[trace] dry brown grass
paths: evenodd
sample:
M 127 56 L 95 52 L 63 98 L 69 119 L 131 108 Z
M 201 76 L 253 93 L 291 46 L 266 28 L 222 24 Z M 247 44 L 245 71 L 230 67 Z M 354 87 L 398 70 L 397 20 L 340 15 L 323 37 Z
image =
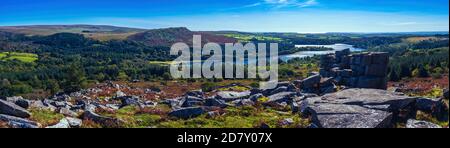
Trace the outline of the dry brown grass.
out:
M 102 128 L 102 126 L 101 125 L 90 120 L 83 120 L 83 124 L 82 124 L 81 128 Z
M 408 37 L 410 38 L 406 38 L 405 41 L 411 43 L 416 43 L 427 40 L 437 40 L 440 38 L 434 37 Z

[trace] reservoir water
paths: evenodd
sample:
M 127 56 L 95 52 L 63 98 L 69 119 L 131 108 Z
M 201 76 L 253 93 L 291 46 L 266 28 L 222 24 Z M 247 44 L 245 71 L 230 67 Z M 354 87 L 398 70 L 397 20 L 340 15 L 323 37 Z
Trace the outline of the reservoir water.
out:
M 356 48 L 352 45 L 344 44 L 335 44 L 333 45 L 296 45 L 295 47 L 299 48 L 306 47 L 318 47 L 331 48 L 334 50 L 322 51 L 301 51 L 293 54 L 285 55 L 280 55 L 279 59 L 280 58 L 283 61 L 287 61 L 295 58 L 299 58 L 312 57 L 316 55 L 322 55 L 326 54 L 335 53 L 335 51 L 341 51 L 339 50 L 349 49 L 353 52 L 363 51 L 366 49 Z

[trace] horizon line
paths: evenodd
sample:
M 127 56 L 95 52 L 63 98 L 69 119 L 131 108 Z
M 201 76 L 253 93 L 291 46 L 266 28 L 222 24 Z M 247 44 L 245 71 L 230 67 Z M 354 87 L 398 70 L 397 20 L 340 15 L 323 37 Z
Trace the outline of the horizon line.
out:
M 327 34 L 338 33 L 359 34 L 384 34 L 382 33 L 390 34 L 390 33 L 395 34 L 399 34 L 418 33 L 435 33 L 440 32 L 444 33 L 449 34 L 450 30 L 426 31 L 400 31 L 396 32 L 384 31 L 373 31 L 357 32 L 345 31 L 339 32 L 341 31 L 320 32 L 283 32 L 269 31 L 265 32 L 257 31 L 252 31 L 230 30 L 193 30 L 188 28 L 190 27 L 172 26 L 165 27 L 159 28 L 149 28 L 141 27 L 123 26 L 119 25 L 103 24 L 86 24 L 80 23 L 82 24 L 43 24 L 11 25 L 0 25 L 0 27 L 19 27 L 40 26 L 76 26 L 78 25 L 83 26 L 81 25 L 88 26 L 103 26 L 116 27 L 133 29 L 152 30 L 162 29 L 175 28 L 187 28 L 188 30 L 202 32 L 232 32 L 253 33 L 287 33 L 308 34 Z

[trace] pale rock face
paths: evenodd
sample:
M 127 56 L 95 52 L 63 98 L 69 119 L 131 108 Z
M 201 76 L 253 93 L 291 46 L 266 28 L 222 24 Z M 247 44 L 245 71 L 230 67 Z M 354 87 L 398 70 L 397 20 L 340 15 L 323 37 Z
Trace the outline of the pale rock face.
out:
M 384 90 L 370 89 L 348 89 L 335 93 L 329 94 L 319 97 L 308 98 L 303 101 L 301 105 L 301 111 L 303 114 L 311 116 L 315 125 L 325 128 L 383 128 L 390 127 L 392 123 L 393 112 L 399 111 L 399 110 L 414 104 L 415 98 L 393 94 Z

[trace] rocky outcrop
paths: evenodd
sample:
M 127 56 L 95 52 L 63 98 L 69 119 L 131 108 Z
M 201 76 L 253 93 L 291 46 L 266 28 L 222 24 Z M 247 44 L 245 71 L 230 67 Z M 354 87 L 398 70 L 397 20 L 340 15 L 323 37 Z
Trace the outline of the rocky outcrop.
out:
M 21 107 L 13 103 L 7 101 L 1 100 L 0 101 L 0 114 L 4 114 L 14 116 L 23 118 L 27 118 L 30 117 L 30 113 L 28 111 Z
M 27 128 L 41 127 L 38 123 L 25 119 L 30 115 L 22 106 L 27 106 L 31 109 L 40 109 L 52 111 L 66 116 L 60 122 L 46 128 L 77 128 L 82 126 L 83 121 L 94 122 L 104 127 L 126 127 L 125 122 L 116 117 L 100 115 L 101 113 L 114 114 L 122 107 L 129 106 L 137 106 L 141 109 L 138 114 L 150 112 L 164 117 L 169 116 L 168 120 L 196 118 L 204 114 L 209 119 L 216 119 L 227 114 L 227 107 L 237 107 L 236 109 L 249 106 L 267 108 L 284 115 L 297 115 L 301 117 L 311 119 L 310 128 L 380 128 L 393 127 L 399 123 L 404 124 L 411 128 L 439 127 L 425 121 L 408 120 L 420 117 L 418 113 L 425 113 L 440 121 L 448 121 L 448 108 L 444 99 L 432 99 L 417 97 L 410 97 L 380 89 L 373 89 L 349 88 L 345 86 L 338 86 L 337 79 L 333 77 L 324 78 L 317 73 L 311 73 L 307 79 L 290 82 L 280 82 L 276 88 L 264 90 L 254 88 L 249 91 L 222 91 L 227 89 L 223 88 L 207 93 L 200 91 L 191 91 L 173 99 L 149 99 L 145 95 L 116 97 L 92 98 L 83 95 L 82 91 L 69 95 L 59 94 L 43 100 L 31 101 L 19 97 L 1 98 L 0 107 L 0 123 L 8 127 Z M 285 118 L 277 123 L 282 126 L 291 126 L 295 118 Z M 346 70 L 339 75 L 352 76 L 352 71 Z M 159 103 L 169 105 L 171 108 L 160 106 Z M 101 92 L 104 90 L 90 89 L 89 91 Z M 115 88 L 128 88 L 125 86 L 118 86 Z M 116 90 L 110 91 L 114 94 Z M 262 124 L 261 127 L 267 127 Z
M 303 115 L 311 117 L 314 124 L 319 127 L 328 128 L 383 128 L 390 127 L 394 122 L 393 120 L 398 112 L 402 109 L 406 108 L 409 106 L 414 105 L 415 98 L 393 94 L 383 90 L 369 89 L 348 89 L 340 92 L 325 95 L 320 97 L 308 98 L 303 101 L 301 107 L 301 111 Z
M 388 53 L 378 52 L 351 54 L 349 49 L 347 49 L 342 51 L 338 51 L 334 54 L 325 55 L 321 57 L 320 74 L 321 76 L 326 78 L 331 77 L 340 85 L 343 85 L 354 88 L 364 88 L 383 89 L 387 89 L 387 71 L 389 61 L 389 57 Z

